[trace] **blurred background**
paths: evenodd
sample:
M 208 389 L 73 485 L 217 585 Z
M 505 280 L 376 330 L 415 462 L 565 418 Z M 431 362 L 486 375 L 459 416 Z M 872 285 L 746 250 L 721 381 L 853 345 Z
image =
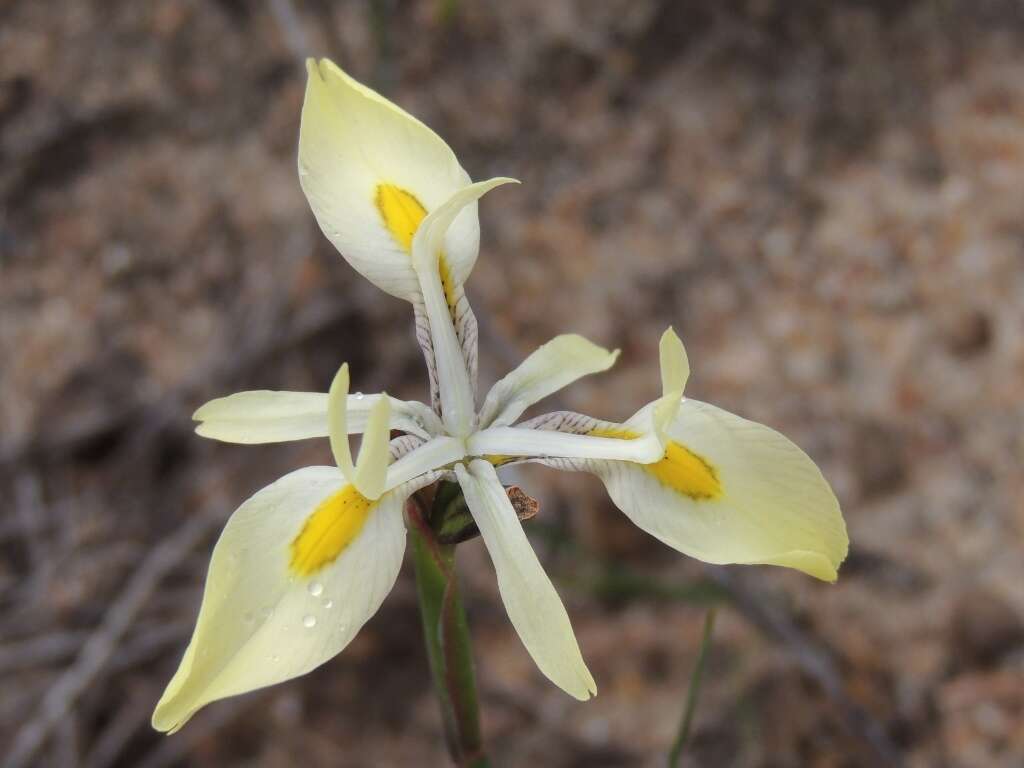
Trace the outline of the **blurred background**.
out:
M 1016 0 L 660 0 L 476 2 L 469 0 L 21 2 L 0 5 L 0 752 L 13 765 L 98 768 L 176 766 L 439 766 L 447 763 L 421 639 L 410 567 L 378 614 L 341 656 L 306 678 L 208 707 L 173 738 L 154 734 L 147 720 L 191 633 L 208 556 L 225 517 L 252 492 L 294 467 L 331 461 L 327 441 L 264 447 L 217 445 L 192 435 L 190 413 L 207 399 L 247 388 L 325 390 L 340 361 L 351 363 L 354 389 L 424 399 L 427 385 L 407 306 L 359 279 L 320 234 L 298 186 L 295 157 L 306 55 L 327 55 L 426 121 L 450 143 L 473 178 L 510 174 L 525 184 L 493 193 L 481 204 L 482 254 L 467 290 L 482 324 L 481 383 L 488 385 L 552 335 L 572 331 L 624 352 L 616 369 L 565 391 L 557 404 L 618 420 L 658 394 L 657 337 L 671 323 L 687 343 L 693 370 L 688 393 L 784 431 L 817 460 L 842 500 L 853 546 L 836 586 L 768 567 L 709 569 L 645 537 L 612 507 L 597 479 L 539 470 L 513 477 L 542 502 L 528 529 L 568 608 L 601 695 L 582 706 L 540 677 L 507 621 L 480 541 L 459 548 L 480 679 L 485 735 L 499 766 L 662 766 L 678 724 L 708 605 L 720 606 L 687 760 L 705 766 L 1020 766 L 1024 760 L 1024 7 Z

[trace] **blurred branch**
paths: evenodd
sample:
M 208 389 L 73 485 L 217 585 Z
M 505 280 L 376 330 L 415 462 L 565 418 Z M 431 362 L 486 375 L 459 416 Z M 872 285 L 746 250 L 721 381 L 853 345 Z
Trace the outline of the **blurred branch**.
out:
M 840 673 L 833 660 L 833 655 L 822 639 L 813 637 L 799 628 L 787 615 L 756 590 L 743 584 L 739 576 L 728 568 L 708 566 L 706 570 L 711 578 L 724 590 L 739 613 L 765 634 L 785 648 L 805 674 L 817 683 L 835 707 L 844 727 L 872 756 L 873 765 L 883 767 L 902 765 L 899 752 L 886 733 L 881 723 L 869 712 L 852 700 L 847 692 Z
M 218 515 L 208 513 L 195 516 L 151 551 L 107 611 L 102 622 L 91 635 L 73 664 L 50 686 L 36 714 L 27 721 L 17 735 L 7 761 L 8 768 L 22 768 L 31 765 L 38 752 L 59 724 L 64 721 L 81 695 L 103 672 L 111 662 L 121 639 L 130 628 L 163 578 L 191 553 L 193 549 L 221 521 Z
M 708 651 L 710 647 L 712 634 L 717 610 L 713 607 L 707 611 L 704 625 L 701 644 L 688 688 L 683 718 L 675 740 L 672 746 L 668 759 L 669 768 L 677 768 L 680 758 L 685 747 L 688 742 L 700 689 Z
M 300 73 L 305 74 L 305 59 L 313 54 L 310 43 L 299 17 L 291 0 L 267 0 L 273 17 L 282 31 L 285 43 L 297 63 Z

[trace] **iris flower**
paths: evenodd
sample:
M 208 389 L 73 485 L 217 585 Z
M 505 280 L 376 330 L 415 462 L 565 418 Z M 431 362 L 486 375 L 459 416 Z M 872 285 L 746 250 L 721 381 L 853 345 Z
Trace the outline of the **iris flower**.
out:
M 779 564 L 833 582 L 849 545 L 836 497 L 812 460 L 780 433 L 683 395 L 690 368 L 682 343 L 670 327 L 660 339 L 662 395 L 621 425 L 562 410 L 519 422 L 527 408 L 578 379 L 610 368 L 618 355 L 575 335 L 560 335 L 530 354 L 521 365 L 495 384 L 477 407 L 477 325 L 463 289 L 479 250 L 478 198 L 512 179 L 497 178 L 473 184 L 444 140 L 412 116 L 348 76 L 329 60 L 310 61 L 299 139 L 299 179 L 322 231 L 354 269 L 381 289 L 411 303 L 429 374 L 431 405 L 374 395 L 349 394 L 349 369 L 343 364 L 327 393 L 248 391 L 209 402 L 195 413 L 198 434 L 222 441 L 253 444 L 328 437 L 337 466 L 300 468 L 257 492 L 232 515 L 213 551 L 198 621 L 180 666 L 156 707 L 152 725 L 162 731 L 176 731 L 204 704 L 306 674 L 343 650 L 380 605 L 398 577 L 407 540 L 402 507 L 413 492 L 440 479 L 457 480 L 495 568 L 499 591 L 512 624 L 543 675 L 581 701 L 597 693 L 564 608 L 535 555 L 495 468 L 522 461 L 597 475 L 613 501 L 635 524 L 674 549 L 709 563 Z M 357 462 L 350 457 L 349 434 L 363 434 Z

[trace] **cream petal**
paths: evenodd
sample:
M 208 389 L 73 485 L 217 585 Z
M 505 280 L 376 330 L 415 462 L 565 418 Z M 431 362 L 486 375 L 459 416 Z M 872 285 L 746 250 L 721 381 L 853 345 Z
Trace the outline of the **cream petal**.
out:
M 336 464 L 347 479 L 352 482 L 355 471 L 348 438 L 347 421 L 347 400 L 349 385 L 349 374 L 347 362 L 339 368 L 331 384 L 328 395 L 327 410 L 328 434 L 330 445 Z
M 792 442 L 772 429 L 695 400 L 686 399 L 666 431 L 670 440 L 663 460 L 644 466 L 622 462 L 577 462 L 574 468 L 585 468 L 601 476 L 614 503 L 642 529 L 681 552 L 711 563 L 755 563 L 779 565 L 794 568 L 826 581 L 834 581 L 848 547 L 848 538 L 839 505 L 827 482 L 811 459 Z
M 353 483 L 362 495 L 371 499 L 377 499 L 383 493 L 390 456 L 390 429 L 389 422 L 390 416 L 389 399 L 384 395 L 373 407 L 362 442 L 354 473 Z
M 342 474 L 334 467 L 310 467 L 293 472 L 255 494 L 231 516 L 213 552 L 197 624 L 183 660 L 156 707 L 151 723 L 160 731 L 177 731 L 202 705 L 309 673 L 341 651 L 375 612 L 395 582 L 403 557 L 406 536 L 401 508 L 414 486 L 404 486 L 368 507 L 353 535 L 332 559 L 320 556 L 326 562 L 296 560 L 296 543 L 317 510 L 348 487 Z M 324 547 L 318 536 L 312 543 Z
M 569 433 L 550 430 L 530 429 L 515 427 L 492 427 L 472 434 L 467 441 L 467 454 L 474 456 L 495 455 L 525 457 L 556 457 L 586 459 L 609 459 L 645 463 L 658 460 L 664 451 L 656 433 L 652 431 L 627 439 Z
M 686 352 L 682 342 L 671 326 L 663 334 L 660 340 L 659 350 L 663 397 L 676 392 L 680 397 L 685 389 L 690 372 L 690 368 Z
M 223 442 L 257 444 L 328 437 L 327 411 L 328 393 L 257 390 L 241 392 L 207 402 L 194 413 L 193 419 L 200 422 L 196 427 L 196 434 Z M 426 438 L 441 431 L 442 426 L 433 412 L 421 403 L 390 398 L 391 428 Z M 346 402 L 346 424 L 349 435 L 363 433 L 372 408 L 382 396 L 377 394 L 365 395 L 348 395 Z
M 582 377 L 606 370 L 612 366 L 619 354 L 618 350 L 610 351 L 596 345 L 579 335 L 568 334 L 558 336 L 537 349 L 521 364 L 492 387 L 480 411 L 480 426 L 485 427 L 510 425 L 530 406 Z
M 328 59 L 307 61 L 308 79 L 300 126 L 298 165 L 301 186 L 325 235 L 357 271 L 386 292 L 413 302 L 419 289 L 407 246 L 385 219 L 386 200 L 382 199 L 382 187 L 429 213 L 471 181 L 446 143 L 427 126 L 375 92 L 352 79 Z M 479 245 L 479 229 L 475 203 L 462 210 L 444 235 L 445 255 L 459 284 L 465 281 L 476 261 Z
M 454 468 L 468 505 L 495 567 L 500 593 L 510 619 L 531 657 L 545 676 L 576 699 L 585 700 L 596 694 L 596 684 L 584 662 L 564 606 L 537 558 L 492 465 L 486 461 L 473 460 L 468 470 L 460 463 Z
M 454 325 L 450 307 L 442 284 L 439 263 L 444 236 L 452 222 L 465 208 L 494 187 L 515 181 L 510 179 L 497 178 L 463 187 L 436 210 L 428 215 L 417 231 L 412 243 L 413 263 L 418 277 L 431 338 L 440 392 L 442 418 L 449 433 L 458 436 L 466 436 L 473 427 L 475 415 L 475 396 L 468 363 Z

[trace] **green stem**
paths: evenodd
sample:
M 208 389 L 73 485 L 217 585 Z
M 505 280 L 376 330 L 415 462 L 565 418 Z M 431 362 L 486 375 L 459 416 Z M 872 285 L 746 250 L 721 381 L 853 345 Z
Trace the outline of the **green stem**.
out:
M 455 545 L 439 543 L 420 499 L 414 495 L 406 506 L 426 648 L 434 685 L 440 703 L 446 742 L 453 761 L 458 765 L 470 768 L 486 768 L 489 764 L 483 747 L 469 629 L 461 599 L 454 559 Z M 436 498 L 443 498 L 440 487 Z
M 708 610 L 705 620 L 701 644 L 696 662 L 690 679 L 683 718 L 675 740 L 672 746 L 668 759 L 669 768 L 677 768 L 684 749 L 688 741 L 702 680 L 703 671 L 705 666 L 707 652 L 711 644 L 711 640 L 715 619 L 716 609 L 713 607 Z

